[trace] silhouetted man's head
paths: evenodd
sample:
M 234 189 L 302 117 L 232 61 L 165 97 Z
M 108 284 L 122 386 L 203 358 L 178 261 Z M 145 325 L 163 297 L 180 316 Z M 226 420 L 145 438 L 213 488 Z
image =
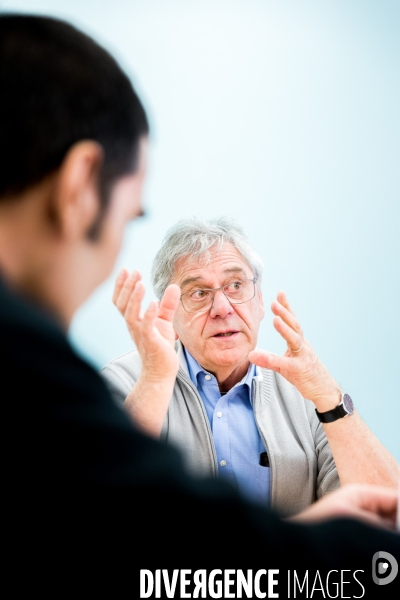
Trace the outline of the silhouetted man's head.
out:
M 51 309 L 67 327 L 75 310 L 111 272 L 120 247 L 126 222 L 142 214 L 142 188 L 146 170 L 146 154 L 148 123 L 144 109 L 128 78 L 111 56 L 92 39 L 65 22 L 44 16 L 4 15 L 0 17 L 0 267 L 2 277 L 24 293 Z

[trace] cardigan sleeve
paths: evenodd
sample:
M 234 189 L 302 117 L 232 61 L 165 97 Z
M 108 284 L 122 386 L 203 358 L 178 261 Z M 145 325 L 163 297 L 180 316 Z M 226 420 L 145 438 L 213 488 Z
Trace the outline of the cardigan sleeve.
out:
M 101 369 L 100 373 L 106 384 L 114 400 L 119 407 L 123 407 L 126 398 L 134 386 L 140 374 L 141 365 L 139 355 L 137 351 L 132 351 L 113 360 L 106 365 Z
M 315 447 L 317 458 L 318 470 L 316 486 L 316 494 L 317 498 L 320 498 L 326 494 L 340 487 L 340 482 L 334 459 L 323 427 L 315 414 L 315 409 L 314 414 L 310 415 L 313 422 L 310 424 L 314 430 L 314 435 Z

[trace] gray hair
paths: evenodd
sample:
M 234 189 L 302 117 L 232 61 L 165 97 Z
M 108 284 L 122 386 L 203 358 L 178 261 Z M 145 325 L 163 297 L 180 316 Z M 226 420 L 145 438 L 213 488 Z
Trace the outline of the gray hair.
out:
M 219 250 L 225 242 L 232 244 L 251 268 L 257 280 L 261 281 L 263 266 L 262 260 L 250 245 L 242 228 L 232 219 L 228 217 L 222 217 L 218 219 L 202 219 L 195 217 L 188 219 L 182 219 L 167 231 L 161 247 L 154 259 L 152 269 L 152 283 L 157 298 L 161 299 L 167 287 L 173 280 L 177 261 L 185 257 L 197 257 L 204 256 L 207 263 L 210 259 L 210 249 L 216 245 Z

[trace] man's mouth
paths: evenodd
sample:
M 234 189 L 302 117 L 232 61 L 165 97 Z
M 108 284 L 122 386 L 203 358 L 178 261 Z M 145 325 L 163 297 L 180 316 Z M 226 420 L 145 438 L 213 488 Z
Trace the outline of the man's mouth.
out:
M 214 337 L 228 337 L 233 335 L 239 332 L 235 331 L 229 331 L 227 332 L 219 333 L 214 335 Z

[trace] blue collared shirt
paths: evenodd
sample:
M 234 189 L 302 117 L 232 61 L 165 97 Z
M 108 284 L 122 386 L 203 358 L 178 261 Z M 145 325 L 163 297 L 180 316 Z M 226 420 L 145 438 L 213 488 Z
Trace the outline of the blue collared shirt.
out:
M 251 364 L 244 378 L 225 394 L 221 395 L 217 380 L 214 375 L 204 370 L 188 351 L 184 349 L 190 377 L 196 387 L 203 401 L 210 424 L 217 456 L 219 475 L 229 480 L 240 489 L 244 495 L 265 505 L 269 503 L 270 481 L 270 467 L 259 466 L 260 453 L 266 451 L 255 421 L 252 403 L 252 380 L 256 373 L 256 367 Z

